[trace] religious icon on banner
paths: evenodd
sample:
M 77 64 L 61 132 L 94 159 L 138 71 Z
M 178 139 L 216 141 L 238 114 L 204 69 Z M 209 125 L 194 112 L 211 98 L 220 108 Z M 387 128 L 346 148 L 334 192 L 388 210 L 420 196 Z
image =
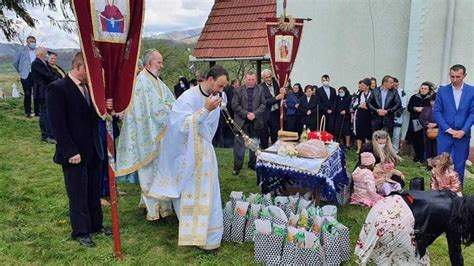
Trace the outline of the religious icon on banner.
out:
M 292 57 L 291 54 L 293 43 L 293 36 L 283 35 L 276 35 L 275 38 L 276 49 L 275 60 L 277 62 L 290 62 Z
M 94 37 L 94 41 L 103 41 L 117 43 L 125 43 L 127 39 L 129 24 L 130 5 L 129 0 L 93 0 L 91 3 L 91 9 Z

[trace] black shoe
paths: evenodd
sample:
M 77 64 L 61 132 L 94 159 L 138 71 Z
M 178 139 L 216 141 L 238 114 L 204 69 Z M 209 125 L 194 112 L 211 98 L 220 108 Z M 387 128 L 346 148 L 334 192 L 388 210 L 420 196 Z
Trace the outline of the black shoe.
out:
M 85 236 L 83 237 L 78 237 L 73 240 L 75 240 L 79 242 L 81 246 L 82 245 L 88 247 L 95 247 L 96 245 L 93 241 L 91 237 L 89 236 Z
M 108 227 L 105 227 L 103 228 L 99 231 L 92 233 L 95 234 L 104 234 L 105 236 L 109 236 L 113 235 L 113 233 L 112 229 Z
M 239 175 L 240 170 L 233 170 L 232 173 L 232 175 L 237 176 L 235 175 Z
M 57 144 L 56 140 L 52 138 L 49 137 L 44 140 L 44 141 L 48 143 L 49 144 Z
M 29 118 L 33 118 L 34 116 L 34 115 L 30 113 L 31 114 L 26 114 L 26 117 Z
M 247 166 L 250 168 L 248 169 L 252 169 L 250 170 L 256 171 L 256 167 L 252 165 Z

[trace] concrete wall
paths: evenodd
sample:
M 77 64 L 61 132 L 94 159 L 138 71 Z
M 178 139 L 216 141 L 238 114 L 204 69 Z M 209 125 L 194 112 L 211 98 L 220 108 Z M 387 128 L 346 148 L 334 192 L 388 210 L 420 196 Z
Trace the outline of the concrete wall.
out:
M 287 14 L 295 17 L 312 18 L 312 22 L 305 22 L 300 48 L 291 77 L 292 82 L 298 82 L 303 85 L 310 84 L 320 85 L 320 76 L 326 73 L 330 75 L 333 87 L 347 86 L 352 93 L 356 91 L 358 81 L 365 77 L 375 76 L 379 81 L 386 73 L 397 77 L 409 96 L 417 92 L 420 84 L 426 80 L 431 81 L 438 85 L 449 84 L 448 74 L 450 65 L 460 63 L 466 66 L 468 75 L 465 81 L 470 84 L 474 84 L 474 0 L 455 0 L 455 6 L 453 34 L 447 69 L 443 69 L 443 55 L 445 48 L 445 41 L 449 2 L 454 0 L 296 0 L 289 0 L 287 8 Z M 421 11 L 415 14 L 421 18 L 411 23 L 419 23 L 418 28 L 419 45 L 415 45 L 416 51 L 408 52 L 408 42 L 412 4 L 420 5 Z M 417 72 L 411 77 L 410 86 L 405 86 L 405 78 L 414 73 L 406 73 L 407 67 L 407 54 L 417 57 L 416 62 L 417 66 L 408 68 Z M 282 0 L 277 0 L 277 14 L 282 14 Z M 474 144 L 474 137 L 470 144 Z

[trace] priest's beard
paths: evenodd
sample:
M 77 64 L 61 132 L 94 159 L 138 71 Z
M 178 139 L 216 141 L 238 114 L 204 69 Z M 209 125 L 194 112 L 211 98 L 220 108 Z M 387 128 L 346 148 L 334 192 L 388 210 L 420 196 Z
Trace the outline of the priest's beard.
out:
M 151 70 L 152 73 L 157 77 L 159 77 L 160 73 L 157 68 L 153 67 Z

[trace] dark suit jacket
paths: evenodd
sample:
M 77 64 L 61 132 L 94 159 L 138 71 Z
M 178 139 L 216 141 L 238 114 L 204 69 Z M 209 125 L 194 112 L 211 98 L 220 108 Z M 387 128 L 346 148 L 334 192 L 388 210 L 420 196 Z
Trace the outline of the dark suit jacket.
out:
M 239 90 L 235 90 L 232 101 L 232 108 L 234 112 L 234 122 L 240 127 L 242 127 L 247 119 L 247 115 L 248 113 L 247 109 L 248 103 L 247 88 L 244 84 Z M 265 103 L 265 99 L 262 87 L 260 85 L 256 85 L 253 90 L 253 100 L 252 104 L 253 112 L 257 118 L 254 121 L 254 129 L 258 130 L 263 128 L 263 116 L 266 108 Z
M 310 97 L 310 101 L 308 103 L 307 98 L 307 96 L 305 95 L 299 98 L 299 104 L 298 109 L 300 112 L 301 123 L 309 128 L 311 124 L 313 128 L 317 123 L 317 97 L 314 95 Z M 308 109 L 309 110 L 311 111 L 311 115 L 309 117 L 307 114 Z
M 98 126 L 98 117 L 92 105 L 88 105 L 86 100 L 79 89 L 68 75 L 63 79 L 58 80 L 48 85 L 47 100 L 48 114 L 53 134 L 57 142 L 56 147 L 56 151 L 53 159 L 56 163 L 67 166 L 69 158 L 77 154 L 81 154 L 81 161 L 86 164 L 93 159 L 96 152 L 100 160 L 104 158 Z
M 277 81 L 272 79 L 274 95 L 276 96 L 272 96 L 270 91 L 269 88 L 265 82 L 264 82 L 260 85 L 262 86 L 266 102 L 266 107 L 263 119 L 265 123 L 266 122 L 267 122 L 270 116 L 271 110 L 272 105 L 277 104 L 278 104 L 278 108 L 280 108 L 281 100 L 276 100 L 276 98 L 275 98 L 279 93 L 280 89 L 277 82 L 275 82 Z
M 392 116 L 403 107 L 401 105 L 401 100 L 399 95 L 397 91 L 392 89 L 388 90 L 385 103 L 384 108 L 382 108 L 382 100 L 381 91 L 380 87 L 376 87 L 372 92 L 367 101 L 367 106 L 374 116 L 378 117 L 377 109 L 383 109 L 388 111 L 387 115 Z
M 326 114 L 328 110 L 332 110 L 332 115 L 333 113 L 334 115 L 337 102 L 337 94 L 335 88 L 331 87 L 330 88 L 330 99 L 328 99 L 328 98 L 325 91 L 323 87 L 321 86 L 321 87 L 317 88 L 316 92 L 319 108 Z
M 57 77 L 44 62 L 38 58 L 37 58 L 32 62 L 31 67 L 31 71 L 34 83 L 35 91 L 39 100 L 45 100 L 46 96 L 46 87 L 52 82 L 57 79 Z

